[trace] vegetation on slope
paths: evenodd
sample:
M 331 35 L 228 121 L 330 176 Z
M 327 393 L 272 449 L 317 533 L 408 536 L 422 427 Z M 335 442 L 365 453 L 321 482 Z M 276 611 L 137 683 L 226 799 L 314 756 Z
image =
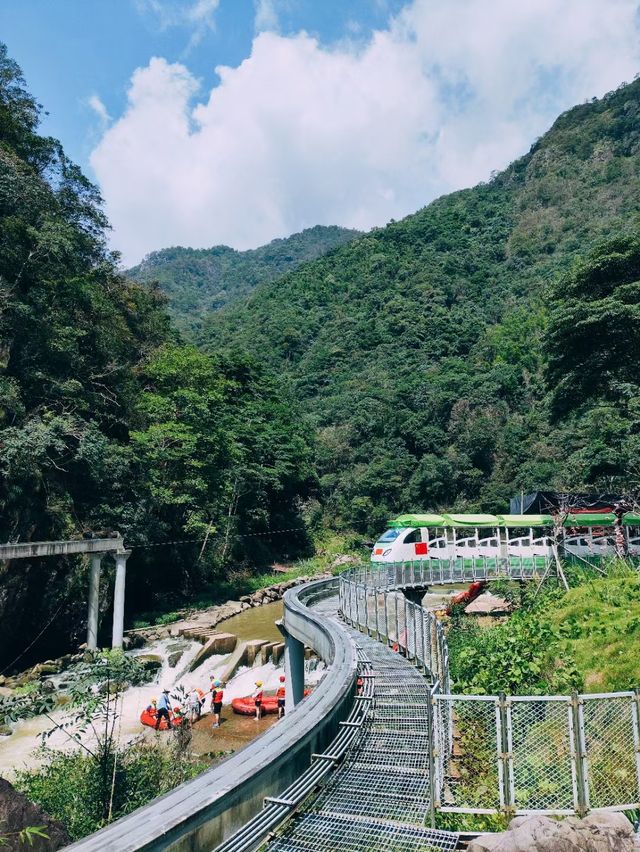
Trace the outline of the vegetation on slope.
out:
M 457 615 L 452 621 L 448 633 L 452 677 L 457 690 L 471 694 L 565 694 L 574 689 L 584 692 L 599 692 L 628 690 L 640 686 L 640 662 L 636 650 L 640 641 L 640 575 L 627 564 L 611 560 L 606 577 L 590 570 L 574 569 L 573 586 L 566 592 L 557 585 L 547 585 L 537 593 L 533 585 L 499 581 L 490 584 L 492 591 L 511 599 L 517 609 L 509 618 L 489 627 L 479 627 L 472 618 Z
M 156 284 L 167 298 L 167 310 L 178 328 L 187 335 L 199 329 L 203 315 L 237 301 L 247 295 L 259 284 L 275 280 L 303 263 L 314 259 L 355 238 L 360 232 L 334 226 L 314 226 L 284 239 L 277 239 L 254 250 L 237 251 L 227 246 L 217 246 L 210 249 L 196 249 L 177 247 L 152 252 L 137 266 L 128 271 L 127 275 L 137 281 Z
M 636 373 L 630 368 L 640 355 L 633 322 L 638 302 L 636 267 L 640 195 L 640 81 L 636 82 L 594 102 L 571 109 L 519 160 L 487 184 L 443 197 L 414 215 L 366 235 L 268 285 L 260 286 L 246 302 L 209 316 L 199 337 L 204 347 L 242 347 L 257 354 L 288 378 L 316 433 L 316 461 L 324 503 L 331 519 L 374 532 L 395 512 L 448 507 L 502 510 L 513 491 L 539 489 L 635 488 L 638 424 Z M 589 299 L 582 291 L 598 279 L 610 288 L 604 304 L 593 287 Z M 589 259 L 578 263 L 602 239 L 614 240 Z M 582 385 L 565 378 L 567 368 L 583 374 Z M 621 337 L 613 357 L 608 356 L 611 332 Z M 566 403 L 560 399 L 564 385 L 578 389 Z M 565 335 L 566 325 L 576 320 L 576 335 Z
M 182 345 L 169 323 L 159 292 L 121 277 L 105 242 L 106 223 L 97 191 L 66 157 L 58 141 L 37 134 L 40 108 L 26 90 L 20 71 L 0 46 L 0 541 L 46 540 L 119 529 L 133 549 L 127 586 L 128 605 L 135 610 L 171 605 L 223 572 L 231 561 L 253 564 L 306 552 L 309 548 L 301 512 L 314 479 L 308 434 L 280 382 L 252 357 L 206 355 Z M 16 561 L 0 567 L 0 667 L 8 664 L 46 628 L 41 644 L 30 649 L 34 658 L 43 650 L 48 657 L 81 640 L 85 615 L 87 572 L 82 560 Z M 266 536 L 267 531 L 298 527 L 298 536 Z M 186 540 L 186 544 L 149 548 L 145 545 Z

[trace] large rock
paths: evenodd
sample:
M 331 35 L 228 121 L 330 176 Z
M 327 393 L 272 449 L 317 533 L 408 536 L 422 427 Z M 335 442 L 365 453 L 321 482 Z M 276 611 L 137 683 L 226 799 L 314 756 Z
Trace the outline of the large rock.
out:
M 44 812 L 41 807 L 30 802 L 23 794 L 19 792 L 5 779 L 0 778 L 0 836 L 6 836 L 7 842 L 1 848 L 23 852 L 26 848 L 34 852 L 53 852 L 66 846 L 70 843 L 70 839 L 63 825 Z M 15 834 L 28 826 L 40 826 L 47 835 L 48 839 L 33 837 L 31 843 L 21 844 Z
M 499 834 L 486 835 L 475 840 L 468 846 L 468 852 L 575 852 L 579 850 L 586 852 L 637 852 L 640 848 L 630 822 L 623 813 L 600 812 L 592 814 L 581 820 L 576 817 L 568 817 L 563 820 L 555 820 L 545 816 L 519 817 L 512 820 L 507 831 Z

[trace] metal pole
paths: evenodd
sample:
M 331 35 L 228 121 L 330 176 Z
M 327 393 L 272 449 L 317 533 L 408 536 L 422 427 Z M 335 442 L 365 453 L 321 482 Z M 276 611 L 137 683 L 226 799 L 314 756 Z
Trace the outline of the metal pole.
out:
M 577 792 L 576 811 L 580 817 L 585 816 L 589 809 L 589 798 L 587 784 L 587 776 L 585 762 L 586 755 L 585 751 L 584 724 L 581 699 L 576 691 L 571 692 L 571 710 L 573 725 L 573 745 L 575 756 L 576 786 Z
M 429 777 L 430 818 L 431 827 L 435 829 L 436 791 L 435 750 L 435 742 L 436 736 L 434 728 L 434 706 L 433 708 L 434 697 L 430 689 L 427 705 L 428 743 Z

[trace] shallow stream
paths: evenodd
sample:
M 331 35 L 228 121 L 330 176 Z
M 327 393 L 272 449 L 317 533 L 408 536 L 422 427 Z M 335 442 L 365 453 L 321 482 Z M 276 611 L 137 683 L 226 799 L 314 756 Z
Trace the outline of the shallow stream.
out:
M 202 647 L 199 642 L 173 638 L 159 641 L 130 653 L 135 656 L 155 655 L 162 662 L 152 681 L 144 686 L 128 688 L 123 694 L 118 729 L 119 740 L 123 744 L 141 736 L 155 736 L 155 731 L 141 725 L 140 715 L 154 697 L 158 698 L 165 687 L 173 694 L 179 686 L 187 693 L 196 686 L 208 693 L 211 675 L 220 676 L 229 655 L 212 656 L 190 672 L 191 662 Z M 257 680 L 262 680 L 265 691 L 275 690 L 284 671 L 282 659 L 278 666 L 270 663 L 249 668 L 241 667 L 224 687 L 223 725 L 215 732 L 205 719 L 197 725 L 194 737 L 195 750 L 200 754 L 213 753 L 241 747 L 273 723 L 272 718 L 256 723 L 233 713 L 230 704 L 232 699 L 252 694 Z M 36 750 L 40 744 L 40 735 L 69 718 L 62 708 L 50 714 L 50 718 L 39 716 L 18 722 L 10 736 L 0 738 L 0 775 L 11 780 L 16 769 L 32 768 L 43 762 Z M 239 642 L 254 639 L 276 641 L 282 638 L 274 622 L 282 616 L 282 601 L 249 609 L 219 624 L 218 631 L 236 634 Z M 57 731 L 46 741 L 51 748 L 61 749 L 76 747 L 62 731 Z M 314 685 L 322 677 L 324 665 L 312 660 L 307 662 L 307 685 Z M 64 684 L 71 677 L 68 671 L 51 678 L 56 685 Z M 174 668 L 170 667 L 169 658 L 179 650 L 183 651 Z M 90 731 L 82 739 L 88 746 L 94 737 Z M 208 699 L 204 710 L 209 711 Z

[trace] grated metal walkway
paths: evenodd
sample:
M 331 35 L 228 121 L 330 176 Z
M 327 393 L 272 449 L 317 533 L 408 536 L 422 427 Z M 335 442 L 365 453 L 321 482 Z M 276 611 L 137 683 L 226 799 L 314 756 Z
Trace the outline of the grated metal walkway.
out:
M 380 643 L 354 630 L 350 630 L 357 644 L 371 664 L 374 681 L 374 706 L 342 764 L 316 796 L 285 828 L 282 834 L 267 845 L 269 852 L 420 852 L 435 850 L 455 850 L 459 835 L 426 827 L 430 812 L 430 787 L 428 749 L 428 716 L 429 684 L 409 662 Z M 313 608 L 337 620 L 337 598 L 328 598 Z

